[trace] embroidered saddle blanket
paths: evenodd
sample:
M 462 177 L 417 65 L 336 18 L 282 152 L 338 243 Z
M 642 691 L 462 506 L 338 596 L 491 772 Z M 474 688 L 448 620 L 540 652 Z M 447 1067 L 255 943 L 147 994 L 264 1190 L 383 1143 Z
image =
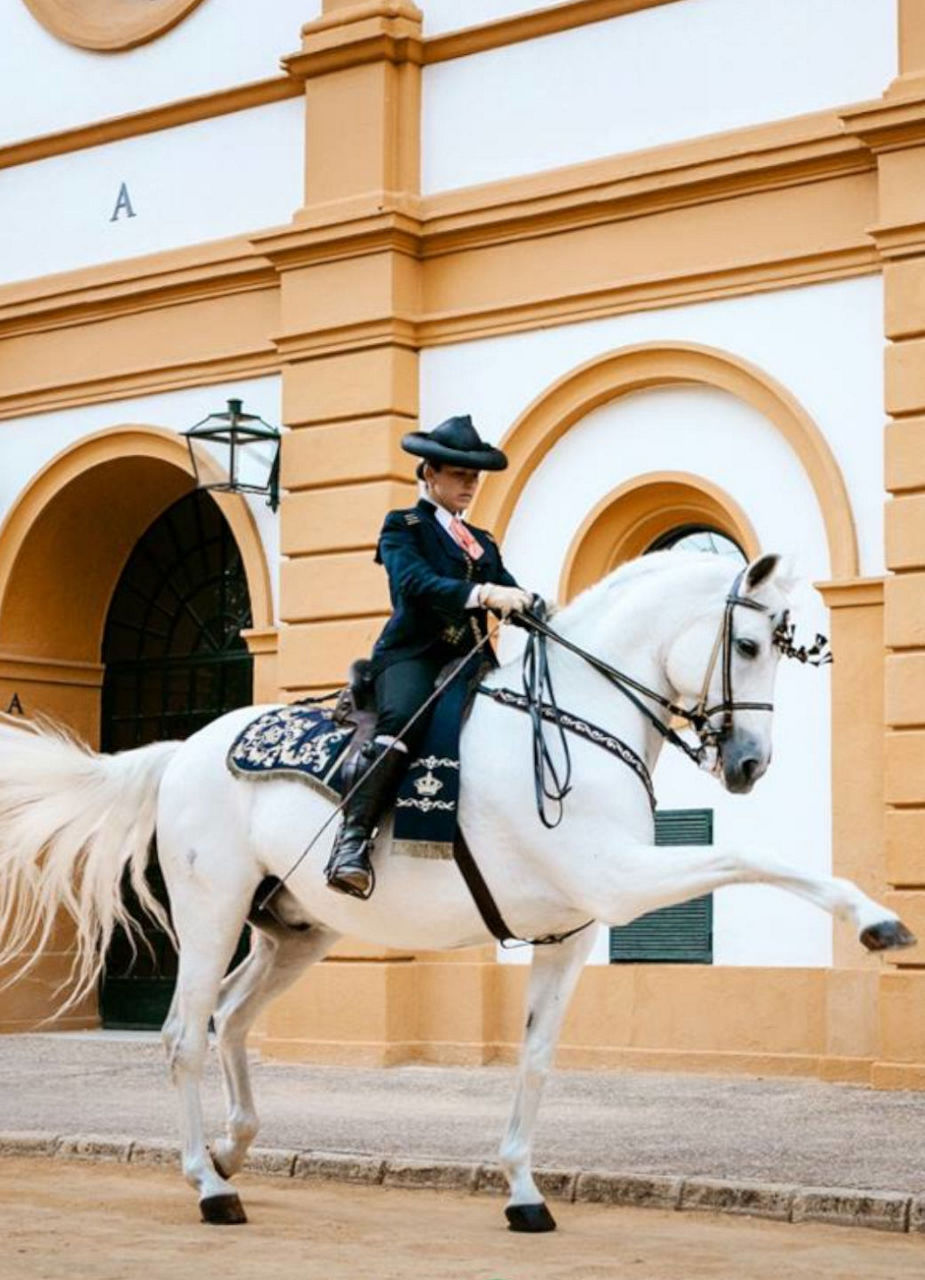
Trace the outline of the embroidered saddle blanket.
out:
M 410 762 L 395 801 L 392 849 L 398 853 L 417 857 L 452 858 L 456 833 L 459 786 L 459 738 L 467 683 L 462 679 L 453 681 L 436 702 L 421 750 Z M 344 794 L 343 770 L 356 730 L 354 725 L 337 723 L 328 708 L 295 704 L 269 710 L 252 721 L 231 744 L 226 765 L 235 776 L 252 780 L 286 777 L 298 779 L 330 799 L 339 800 Z

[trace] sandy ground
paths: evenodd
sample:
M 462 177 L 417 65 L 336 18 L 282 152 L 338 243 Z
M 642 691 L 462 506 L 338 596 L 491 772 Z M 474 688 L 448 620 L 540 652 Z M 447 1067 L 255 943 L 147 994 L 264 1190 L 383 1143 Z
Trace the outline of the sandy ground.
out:
M 200 1226 L 193 1195 L 177 1174 L 142 1168 L 68 1164 L 40 1158 L 0 1160 L 0 1277 L 4 1280 L 165 1280 L 194 1275 L 197 1280 L 443 1280 L 749 1280 L 899 1280 L 925 1275 L 925 1238 L 805 1224 L 797 1226 L 741 1218 L 581 1205 L 554 1205 L 560 1228 L 555 1234 L 527 1237 L 506 1231 L 500 1198 L 242 1178 L 240 1187 L 251 1219 L 247 1227 Z

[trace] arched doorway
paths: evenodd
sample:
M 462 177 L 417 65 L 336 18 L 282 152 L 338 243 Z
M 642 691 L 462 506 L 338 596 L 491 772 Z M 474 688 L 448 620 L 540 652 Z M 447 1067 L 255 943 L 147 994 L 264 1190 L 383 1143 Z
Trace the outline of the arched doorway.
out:
M 100 744 L 104 635 L 122 574 L 140 541 L 160 516 L 193 492 L 195 483 L 184 438 L 163 427 L 123 424 L 81 438 L 61 451 L 28 481 L 0 527 L 0 706 L 14 706 L 28 717 L 45 713 L 68 727 L 95 748 Z M 253 625 L 244 639 L 254 655 L 254 684 L 262 701 L 275 698 L 275 633 L 270 570 L 256 522 L 244 497 L 223 492 L 207 501 L 222 515 L 243 566 Z M 23 1030 L 54 1017 L 70 979 L 69 924 L 62 918 L 55 947 L 34 959 L 31 981 L 18 987 L 18 1000 L 0 1008 L 0 1031 Z M 98 1025 L 97 1000 L 91 995 L 55 1022 L 58 1028 L 76 1028 Z M 230 671 L 223 668 L 224 696 L 207 705 L 213 710 L 229 698 Z M 179 736 L 197 726 L 179 728 L 179 718 L 163 735 Z M 141 594 L 154 615 L 158 613 L 150 592 Z M 105 746 L 132 745 L 111 735 Z M 208 715 L 200 708 L 199 724 Z
M 252 701 L 253 662 L 241 633 L 252 625 L 250 600 L 240 552 L 225 519 L 209 494 L 194 490 L 175 502 L 153 522 L 138 541 L 119 577 L 107 615 L 102 646 L 103 676 L 100 735 L 102 750 L 119 751 L 166 739 L 185 738 L 221 714 Z M 144 926 L 149 947 L 136 947 L 121 930 L 110 946 L 99 1006 L 104 1028 L 158 1028 L 164 1021 L 176 975 L 176 955 L 166 934 L 149 921 Z M 166 899 L 155 861 L 149 873 L 159 897 Z

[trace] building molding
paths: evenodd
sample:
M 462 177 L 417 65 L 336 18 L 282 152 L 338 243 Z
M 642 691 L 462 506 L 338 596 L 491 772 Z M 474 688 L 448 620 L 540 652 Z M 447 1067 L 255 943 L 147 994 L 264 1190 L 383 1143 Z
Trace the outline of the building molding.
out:
M 561 570 L 558 599 L 565 603 L 625 561 L 644 554 L 657 538 L 684 524 L 705 524 L 717 528 L 737 542 L 751 561 L 761 552 L 760 544 L 751 522 L 742 508 L 730 495 L 706 478 L 686 472 L 658 471 L 635 476 L 605 495 L 588 514 L 571 541 Z
M 424 43 L 424 65 L 430 65 L 497 49 L 671 3 L 676 0 L 571 0 L 571 3 L 561 3 L 505 18 L 427 38 Z
M 653 387 L 692 383 L 718 388 L 748 403 L 777 427 L 800 461 L 815 492 L 825 527 L 832 575 L 836 580 L 858 576 L 858 553 L 856 531 L 845 482 L 830 446 L 808 413 L 788 390 L 754 365 L 727 352 L 704 346 L 680 343 L 652 343 L 619 349 L 599 356 L 573 370 L 542 392 L 518 419 L 501 443 L 510 460 L 503 481 L 490 474 L 477 496 L 472 515 L 474 522 L 493 529 L 502 538 L 525 486 L 552 447 L 576 423 L 594 409 L 631 392 Z
M 11 167 L 221 116 L 302 96 L 303 85 L 289 76 L 276 76 L 265 79 L 182 99 L 0 146 L 0 169 Z
M 814 587 L 822 596 L 828 609 L 837 609 L 867 607 L 884 607 L 884 577 L 857 577 L 849 579 L 813 583 Z

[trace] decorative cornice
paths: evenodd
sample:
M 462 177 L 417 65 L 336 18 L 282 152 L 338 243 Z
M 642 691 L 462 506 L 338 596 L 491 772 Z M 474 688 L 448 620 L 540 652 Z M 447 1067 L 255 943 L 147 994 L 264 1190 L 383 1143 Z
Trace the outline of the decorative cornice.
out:
M 557 292 L 555 297 L 454 312 L 432 313 L 422 318 L 417 327 L 418 343 L 422 348 L 462 341 L 641 311 L 867 275 L 879 271 L 880 263 L 874 245 L 862 246 L 849 249 L 829 251 L 691 274 L 684 273 L 631 281 L 597 290 L 584 290 L 571 294 Z
M 419 327 L 413 317 L 394 315 L 352 324 L 305 331 L 295 334 L 282 334 L 272 338 L 282 360 L 292 361 L 331 356 L 345 352 L 356 352 L 387 347 L 392 348 L 401 347 L 416 351 L 420 346 Z
M 281 76 L 185 99 L 62 131 L 0 146 L 0 169 L 32 162 L 53 156 L 68 153 L 265 105 L 300 96 L 304 91 L 302 83 L 287 76 Z
M 676 0 L 574 0 L 545 8 L 428 38 L 424 45 L 424 63 L 428 65 L 495 49 L 674 2 Z
M 352 67 L 385 61 L 398 65 L 405 63 L 423 64 L 424 48 L 421 33 L 422 13 L 406 0 L 370 0 L 366 3 L 338 10 L 304 26 L 302 30 L 302 48 L 280 60 L 289 76 L 304 80 Z
M 850 106 L 839 113 L 846 132 L 856 137 L 875 153 L 887 152 L 921 144 L 925 139 L 925 82 L 916 80 L 894 82 L 894 89 L 878 101 Z
M 263 352 L 220 353 L 192 362 L 181 362 L 63 383 L 44 383 L 40 386 L 19 388 L 7 395 L 0 395 L 0 420 L 65 408 L 70 408 L 232 380 L 278 374 L 281 369 L 279 354 L 272 348 Z
M 251 655 L 277 654 L 279 644 L 279 627 L 251 628 L 241 630 L 240 635 L 244 640 Z
M 310 211 L 310 217 L 298 214 L 292 226 L 256 234 L 251 241 L 258 252 L 279 270 L 318 262 L 358 257 L 386 251 L 399 252 L 415 257 L 420 255 L 423 227 L 417 212 L 410 212 L 401 206 L 408 203 L 401 195 L 384 192 L 371 200 L 343 202 Z
M 0 287 L 0 337 L 11 337 L 152 310 L 189 301 L 277 287 L 277 274 L 267 258 L 257 253 L 247 239 L 237 237 L 54 275 Z
M 921 255 L 925 252 L 925 221 L 898 225 L 880 225 L 869 228 L 868 233 L 873 239 L 882 258 L 892 260 Z
M 872 171 L 876 163 L 861 142 L 846 136 L 835 113 L 824 112 L 528 176 L 426 197 L 421 203 L 426 255 L 612 221 L 799 184 Z
M 0 652 L 0 680 L 98 688 L 103 684 L 104 668 L 102 664 L 41 657 L 36 657 Z
M 861 607 L 882 607 L 884 602 L 884 579 L 880 577 L 874 578 L 858 578 L 816 582 L 812 585 L 822 596 L 827 607 L 831 609 Z
M 268 294 L 278 289 L 281 270 L 381 253 L 403 254 L 439 268 L 442 255 L 562 236 L 562 253 L 569 253 L 568 234 L 661 212 L 789 188 L 812 187 L 874 173 L 875 157 L 859 140 L 845 135 L 833 113 L 818 114 L 426 198 L 402 192 L 379 192 L 301 210 L 289 226 L 0 287 L 0 337 L 24 337 L 236 294 Z M 174 350 L 141 354 L 132 371 L 71 381 L 38 385 L 38 373 L 30 373 L 28 386 L 11 387 L 8 374 L 0 417 L 278 371 L 282 362 L 388 343 L 415 348 L 646 309 L 870 273 L 882 265 L 878 246 L 864 230 L 868 205 L 858 205 L 856 234 L 850 219 L 830 238 L 821 224 L 802 238 L 771 239 L 731 260 L 697 252 L 662 276 L 657 254 L 635 275 L 602 271 L 567 290 L 561 285 L 534 293 L 515 272 L 509 292 L 474 293 L 454 311 L 430 308 L 391 319 L 366 318 L 360 325 L 282 334 L 274 348 L 268 327 L 254 329 L 236 351 L 221 350 L 208 359 L 174 361 Z M 901 230 L 890 228 L 878 241 L 889 255 L 896 253 Z M 846 189 L 851 199 L 866 200 L 857 187 Z M 32 366 L 54 371 L 54 360 Z M 837 184 L 832 198 L 844 199 Z

